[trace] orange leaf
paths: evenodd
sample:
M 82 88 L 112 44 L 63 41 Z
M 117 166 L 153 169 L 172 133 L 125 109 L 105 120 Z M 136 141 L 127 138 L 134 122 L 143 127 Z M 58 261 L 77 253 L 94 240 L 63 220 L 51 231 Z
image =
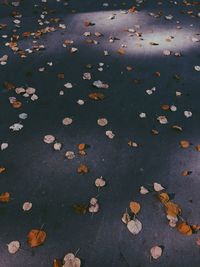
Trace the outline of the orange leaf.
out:
M 170 106 L 166 104 L 162 104 L 164 105 L 161 105 L 161 109 L 165 110 L 169 110 Z
M 200 145 L 199 143 L 196 147 L 196 149 L 199 153 L 200 151 Z
M 181 142 L 180 140 L 180 146 L 183 148 L 188 148 L 190 146 L 190 142 L 186 140 L 182 140 Z
M 178 231 L 183 234 L 188 235 L 192 235 L 192 230 L 190 226 L 191 225 L 189 225 L 185 222 L 180 223 L 177 227 Z
M 17 109 L 21 107 L 22 105 L 23 104 L 19 101 L 15 101 L 12 103 L 12 107 Z
M 86 144 L 82 143 L 78 145 L 78 149 L 81 150 L 87 149 L 86 148 Z
M 0 202 L 1 202 L 5 203 L 10 201 L 10 193 L 9 192 L 5 192 L 1 194 L 0 195 Z
M 36 230 L 35 229 L 31 230 L 28 234 L 27 239 L 28 244 L 31 248 L 36 247 L 44 243 L 44 242 L 46 238 L 46 233 L 42 230 Z
M 131 210 L 135 215 L 139 212 L 141 208 L 139 203 L 135 202 L 130 202 L 129 206 Z
M 166 212 L 168 216 L 169 215 L 173 217 L 175 217 L 180 214 L 181 214 L 181 209 L 178 205 L 174 203 L 169 201 L 169 203 L 168 201 L 165 205 Z

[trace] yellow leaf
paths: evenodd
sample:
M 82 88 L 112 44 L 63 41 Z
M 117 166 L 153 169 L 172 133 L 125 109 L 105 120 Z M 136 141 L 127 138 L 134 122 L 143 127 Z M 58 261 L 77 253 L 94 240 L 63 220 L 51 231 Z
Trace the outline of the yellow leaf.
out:
M 168 202 L 170 199 L 168 194 L 166 193 L 161 193 L 161 195 L 160 193 L 158 197 L 161 202 L 164 203 Z
M 178 205 L 174 203 L 169 201 L 169 203 L 168 201 L 165 205 L 166 212 L 168 216 L 169 215 L 173 217 L 177 217 L 176 216 L 181 214 L 181 209 Z

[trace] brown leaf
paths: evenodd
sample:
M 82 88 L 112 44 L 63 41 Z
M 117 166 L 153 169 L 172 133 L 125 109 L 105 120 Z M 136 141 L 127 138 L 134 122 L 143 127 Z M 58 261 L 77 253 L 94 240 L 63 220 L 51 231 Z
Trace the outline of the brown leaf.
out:
M 28 233 L 27 240 L 28 244 L 31 248 L 36 247 L 43 244 L 44 243 L 46 238 L 46 234 L 45 231 L 41 230 L 38 230 L 34 229 L 32 230 Z
M 136 216 L 137 212 L 138 214 L 141 208 L 140 204 L 136 202 L 132 202 L 134 201 L 130 202 L 129 206 L 133 214 L 134 213 Z
M 161 105 L 161 109 L 165 110 L 169 110 L 170 108 L 170 106 L 166 104 L 162 104 L 164 105 Z
M 80 165 L 77 170 L 79 174 L 85 174 L 89 172 L 89 170 L 88 166 L 84 164 L 80 164 Z
M 5 203 L 9 202 L 10 200 L 10 193 L 8 192 L 3 192 L 5 193 L 1 193 L 0 196 L 0 202 Z
M 90 99 L 98 101 L 99 100 L 103 100 L 105 97 L 103 93 L 93 92 L 95 93 L 90 93 L 89 96 Z
M 73 207 L 74 210 L 77 214 L 82 215 L 86 213 L 87 211 L 87 209 L 88 205 L 84 204 L 74 204 Z
M 0 173 L 2 173 L 6 171 L 6 168 L 4 167 L 0 167 Z
M 200 151 L 200 145 L 199 143 L 196 147 L 196 149 L 199 153 Z
M 4 87 L 8 90 L 11 90 L 15 88 L 14 84 L 13 84 L 9 82 L 5 81 L 4 83 Z

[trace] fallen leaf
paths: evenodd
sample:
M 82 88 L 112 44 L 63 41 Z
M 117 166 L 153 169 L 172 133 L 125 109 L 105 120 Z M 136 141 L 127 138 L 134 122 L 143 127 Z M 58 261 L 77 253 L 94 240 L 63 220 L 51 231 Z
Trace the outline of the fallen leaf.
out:
M 10 200 L 10 193 L 8 192 L 3 192 L 5 193 L 1 193 L 0 196 L 0 202 L 5 203 L 9 202 Z
M 183 223 L 178 224 L 177 228 L 179 232 L 185 235 L 192 235 L 192 228 L 185 222 L 181 222 Z
M 63 258 L 64 263 L 63 267 L 80 267 L 81 265 L 81 260 L 72 253 L 67 253 L 69 254 L 65 255 L 64 260 Z
M 19 241 L 14 241 L 10 242 L 7 246 L 8 246 L 8 252 L 12 254 L 14 254 L 19 250 L 20 246 L 20 245 Z
M 54 259 L 53 263 L 53 267 L 62 267 L 62 264 L 60 260 L 56 259 Z
M 156 183 L 153 183 L 154 190 L 157 192 L 161 191 L 165 189 L 161 184 L 154 182 Z
M 142 229 L 142 223 L 137 219 L 133 220 L 131 220 L 127 223 L 127 227 L 130 232 L 135 235 L 137 235 Z
M 25 202 L 22 207 L 23 210 L 25 211 L 29 211 L 32 207 L 32 203 L 30 202 Z
M 135 215 L 138 214 L 141 208 L 140 204 L 136 202 L 132 202 L 134 201 L 130 202 L 129 206 L 131 210 L 131 212 L 135 214 Z
M 30 231 L 27 236 L 27 240 L 28 244 L 31 248 L 36 247 L 43 244 L 44 243 L 46 239 L 46 235 L 45 231 L 41 230 L 38 230 L 34 229 Z
M 163 251 L 161 247 L 159 246 L 155 246 L 150 249 L 150 254 L 153 259 L 157 259 L 161 256 Z
M 140 187 L 140 192 L 141 194 L 145 194 L 149 193 L 149 190 L 147 189 L 143 186 Z
M 73 207 L 74 210 L 77 214 L 82 215 L 86 213 L 87 211 L 87 209 L 88 205 L 84 204 L 74 204 Z
M 181 140 L 183 141 L 179 141 L 181 142 L 179 143 L 182 148 L 188 148 L 190 146 L 190 142 L 186 140 Z
M 90 93 L 89 96 L 90 99 L 98 101 L 99 100 L 103 100 L 105 98 L 104 94 L 96 92 L 92 93 Z
M 77 170 L 79 174 L 85 174 L 89 172 L 89 170 L 88 166 L 84 164 L 80 164 L 80 165 Z
M 96 187 L 103 187 L 107 184 L 106 183 L 102 176 L 101 177 L 96 179 L 95 182 Z
M 130 215 L 126 212 L 125 212 L 122 217 L 122 222 L 126 224 L 128 224 L 128 223 L 131 219 L 130 220 Z
M 176 217 L 176 216 L 181 214 L 181 208 L 176 204 L 170 201 L 166 203 L 165 204 L 165 208 L 167 215 L 169 215 L 175 217 Z

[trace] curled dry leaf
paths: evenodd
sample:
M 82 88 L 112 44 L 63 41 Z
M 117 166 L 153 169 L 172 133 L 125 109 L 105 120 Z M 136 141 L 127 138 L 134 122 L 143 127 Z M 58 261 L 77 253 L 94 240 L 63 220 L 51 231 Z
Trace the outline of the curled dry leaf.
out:
M 5 193 L 1 193 L 0 196 L 0 202 L 5 203 L 9 202 L 10 200 L 10 193 L 8 192 L 3 192 Z
M 7 246 L 8 246 L 8 252 L 12 254 L 14 254 L 19 250 L 20 246 L 20 245 L 19 241 L 14 241 L 10 242 Z
M 183 222 L 179 224 L 178 224 L 177 228 L 179 232 L 185 235 L 192 235 L 192 230 L 191 226 L 186 223 L 187 222 Z
M 128 224 L 128 223 L 131 219 L 130 218 L 130 214 L 129 216 L 128 212 L 125 212 L 122 217 L 122 221 L 123 223 Z
M 161 247 L 159 246 L 155 246 L 150 249 L 150 254 L 153 259 L 157 259 L 162 255 L 162 251 L 163 252 Z
M 81 260 L 72 253 L 69 253 L 65 255 L 64 260 L 63 258 L 64 263 L 63 267 L 80 267 L 81 265 Z
M 56 142 L 53 147 L 55 151 L 60 151 L 62 147 L 62 144 L 58 142 Z
M 136 214 L 134 215 L 138 214 L 141 208 L 140 204 L 136 202 L 132 201 L 133 202 L 130 202 L 129 206 L 132 213 Z
M 46 235 L 45 231 L 41 230 L 38 230 L 34 229 L 30 231 L 27 236 L 27 240 L 28 244 L 31 248 L 36 247 L 43 244 L 44 243 L 46 239 Z
M 157 192 L 161 191 L 165 189 L 161 184 L 154 182 L 156 183 L 153 183 L 154 190 Z
M 142 223 L 137 219 L 133 220 L 131 220 L 127 223 L 127 227 L 130 232 L 135 235 L 137 235 L 142 229 Z
M 169 226 L 173 228 L 177 226 L 176 225 L 178 221 L 178 217 L 170 216 L 172 215 L 167 215 L 167 219 L 169 220 Z

